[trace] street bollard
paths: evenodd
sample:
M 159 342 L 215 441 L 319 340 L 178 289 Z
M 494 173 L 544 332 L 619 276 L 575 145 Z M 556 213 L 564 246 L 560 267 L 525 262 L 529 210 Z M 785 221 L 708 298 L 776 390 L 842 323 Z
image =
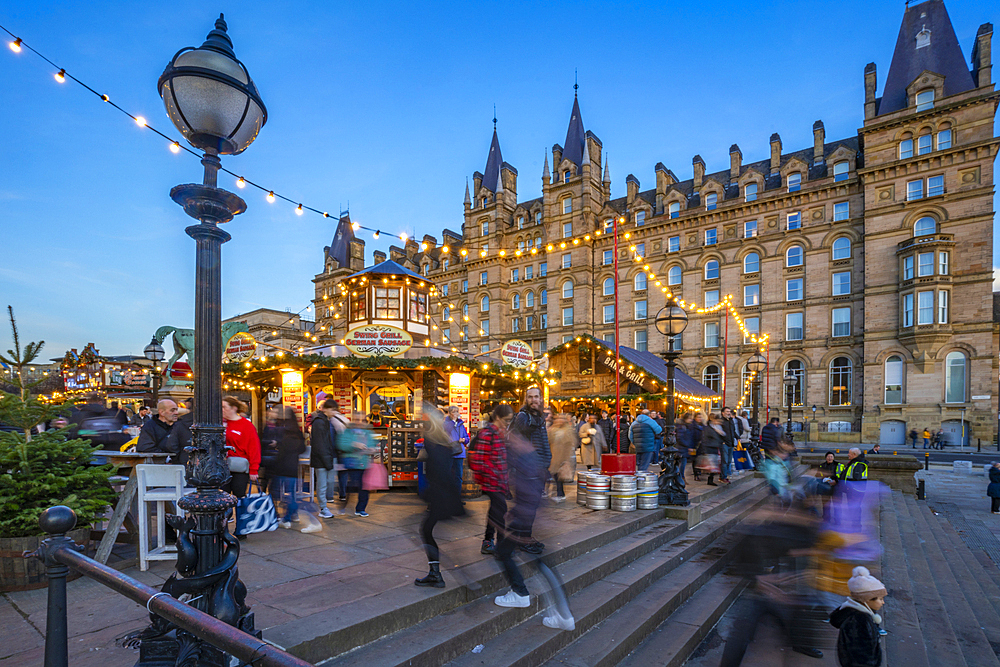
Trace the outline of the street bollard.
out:
M 917 500 L 926 500 L 925 485 L 925 480 L 923 479 L 918 480 L 917 495 Z
M 925 470 L 929 470 L 929 453 L 925 453 Z
M 979 438 L 977 438 L 977 453 L 980 452 L 981 452 L 981 439 Z

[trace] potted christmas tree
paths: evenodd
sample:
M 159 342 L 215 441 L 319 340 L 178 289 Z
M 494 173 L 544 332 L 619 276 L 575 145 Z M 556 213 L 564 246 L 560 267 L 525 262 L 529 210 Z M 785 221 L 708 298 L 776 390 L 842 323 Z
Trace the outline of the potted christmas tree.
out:
M 44 341 L 29 343 L 22 348 L 12 308 L 8 306 L 14 345 L 0 360 L 15 372 L 12 378 L 13 392 L 0 391 L 0 592 L 41 587 L 45 585 L 44 566 L 37 559 L 24 559 L 23 551 L 34 551 L 45 537 L 38 524 L 39 514 L 52 505 L 67 505 L 76 512 L 78 527 L 68 535 L 78 543 L 88 544 L 91 524 L 114 502 L 115 494 L 109 483 L 112 466 L 92 466 L 93 448 L 89 440 L 75 439 L 67 428 L 42 430 L 37 427 L 67 414 L 70 406 L 48 405 L 30 391 L 39 383 L 25 382 L 24 369 L 40 355 Z

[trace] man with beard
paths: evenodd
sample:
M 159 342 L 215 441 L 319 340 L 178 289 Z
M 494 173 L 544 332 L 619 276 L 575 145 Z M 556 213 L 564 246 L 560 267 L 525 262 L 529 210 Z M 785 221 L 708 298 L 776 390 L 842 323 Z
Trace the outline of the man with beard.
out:
M 185 424 L 178 422 L 178 405 L 170 399 L 161 399 L 157 405 L 157 414 L 143 426 L 140 432 L 136 446 L 136 452 L 158 452 L 170 454 L 172 463 L 183 464 L 187 461 L 187 454 L 184 449 L 191 444 L 192 435 Z
M 720 481 L 726 483 L 730 483 L 730 476 L 733 450 L 740 437 L 742 430 L 742 426 L 734 417 L 732 409 L 728 407 L 724 407 L 722 413 L 723 443 L 720 451 L 721 459 L 721 474 Z
M 522 484 L 522 488 L 516 488 L 517 501 L 521 514 L 518 527 L 509 526 L 510 532 L 515 533 L 514 539 L 520 541 L 522 550 L 528 553 L 539 554 L 545 546 L 541 543 L 530 539 L 535 514 L 543 492 L 549 466 L 551 462 L 551 454 L 545 422 L 542 412 L 542 400 L 539 388 L 534 387 L 527 389 L 525 403 L 516 416 L 510 428 L 511 436 L 520 438 L 531 447 L 516 460 L 509 461 L 511 468 L 520 465 L 523 472 L 522 479 L 536 481 L 536 477 L 541 477 L 539 484 L 529 483 Z M 506 540 L 511 548 L 513 550 L 513 540 Z

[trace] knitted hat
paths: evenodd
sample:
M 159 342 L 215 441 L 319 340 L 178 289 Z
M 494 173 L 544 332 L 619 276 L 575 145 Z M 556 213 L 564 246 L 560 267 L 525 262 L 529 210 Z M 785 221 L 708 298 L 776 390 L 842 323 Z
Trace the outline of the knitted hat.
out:
M 848 588 L 850 592 L 850 597 L 860 602 L 866 602 L 876 597 L 885 597 L 887 594 L 884 584 L 871 575 L 868 569 L 862 566 L 858 566 L 853 569 L 851 577 L 848 582 Z

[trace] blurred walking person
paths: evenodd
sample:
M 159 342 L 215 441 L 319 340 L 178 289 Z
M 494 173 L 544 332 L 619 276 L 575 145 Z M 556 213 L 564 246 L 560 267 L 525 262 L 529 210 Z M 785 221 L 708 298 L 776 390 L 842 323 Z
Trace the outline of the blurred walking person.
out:
M 484 537 L 481 547 L 481 554 L 490 555 L 495 554 L 494 536 L 502 535 L 505 525 L 505 517 L 507 510 L 507 500 L 511 498 L 508 479 L 507 455 L 505 438 L 514 416 L 513 408 L 506 404 L 499 404 L 488 418 L 488 422 L 477 435 L 475 448 L 469 450 L 469 465 L 474 474 L 475 481 L 490 500 Z
M 565 501 L 565 482 L 574 480 L 576 461 L 575 457 L 576 439 L 576 432 L 570 422 L 570 417 L 565 413 L 557 413 L 553 418 L 553 425 L 550 435 L 551 452 L 552 456 L 548 469 L 555 483 L 556 493 L 553 499 L 557 504 Z
M 336 445 L 337 434 L 332 421 L 336 412 L 337 404 L 331 399 L 327 399 L 320 405 L 320 409 L 313 415 L 310 433 L 310 442 L 311 446 L 310 461 L 316 483 L 316 501 L 319 507 L 318 517 L 331 519 L 333 515 L 326 505 L 332 500 L 337 479 L 335 468 L 337 458 Z
M 460 487 L 463 482 L 463 467 L 466 456 L 466 447 L 470 441 L 469 433 L 464 422 L 460 416 L 461 412 L 459 406 L 451 405 L 448 410 L 448 416 L 444 421 L 444 428 L 449 435 L 459 446 L 459 451 L 453 456 L 453 472 Z
M 608 449 L 604 430 L 600 425 L 595 414 L 589 414 L 579 427 L 578 432 L 580 441 L 581 463 L 586 466 L 588 471 L 597 465 L 598 469 L 601 464 L 601 457 Z
M 544 484 L 548 469 L 552 458 L 545 421 L 542 412 L 542 401 L 540 389 L 536 387 L 532 387 L 526 390 L 525 403 L 515 417 L 511 427 L 511 436 L 518 436 L 525 442 L 530 444 L 534 450 L 543 471 L 542 487 L 539 491 L 539 499 L 544 491 Z M 519 545 L 521 549 L 530 553 L 539 554 L 545 546 L 536 540 L 531 540 Z M 530 536 L 534 518 L 534 509 L 529 515 L 524 515 L 527 522 L 527 536 Z M 537 509 L 537 501 L 533 507 Z
M 461 488 L 454 476 L 452 469 L 454 456 L 458 449 L 458 443 L 452 440 L 445 428 L 441 414 L 434 406 L 425 403 L 423 413 L 425 418 L 423 451 L 427 458 L 424 463 L 427 486 L 424 495 L 428 508 L 420 528 L 422 541 L 426 552 L 429 568 L 427 576 L 413 580 L 416 586 L 442 588 L 446 585 L 440 570 L 440 550 L 433 536 L 433 529 L 439 521 L 466 514 L 460 496 Z
M 266 472 L 271 482 L 271 496 L 278 500 L 285 498 L 286 508 L 285 514 L 279 524 L 284 528 L 291 528 L 291 524 L 298 521 L 297 485 L 299 456 L 305 452 L 305 441 L 296 415 L 293 409 L 285 405 L 280 418 L 275 422 L 278 428 L 274 432 L 278 439 L 276 443 L 274 455 L 268 458 Z
M 723 447 L 725 432 L 722 421 L 718 415 L 713 413 L 709 418 L 709 425 L 703 430 L 699 456 L 698 467 L 708 471 L 707 485 L 718 486 L 714 481 L 714 476 L 721 471 L 720 457 Z
M 363 488 L 363 475 L 368 466 L 371 454 L 375 451 L 375 447 L 370 425 L 364 420 L 364 415 L 359 412 L 354 411 L 352 420 L 342 433 L 337 436 L 337 450 L 339 459 L 344 467 L 347 474 L 347 488 L 338 514 L 345 515 L 351 489 L 357 489 L 357 501 L 355 509 L 355 515 L 361 517 L 369 517 L 366 509 L 369 498 L 369 491 Z

